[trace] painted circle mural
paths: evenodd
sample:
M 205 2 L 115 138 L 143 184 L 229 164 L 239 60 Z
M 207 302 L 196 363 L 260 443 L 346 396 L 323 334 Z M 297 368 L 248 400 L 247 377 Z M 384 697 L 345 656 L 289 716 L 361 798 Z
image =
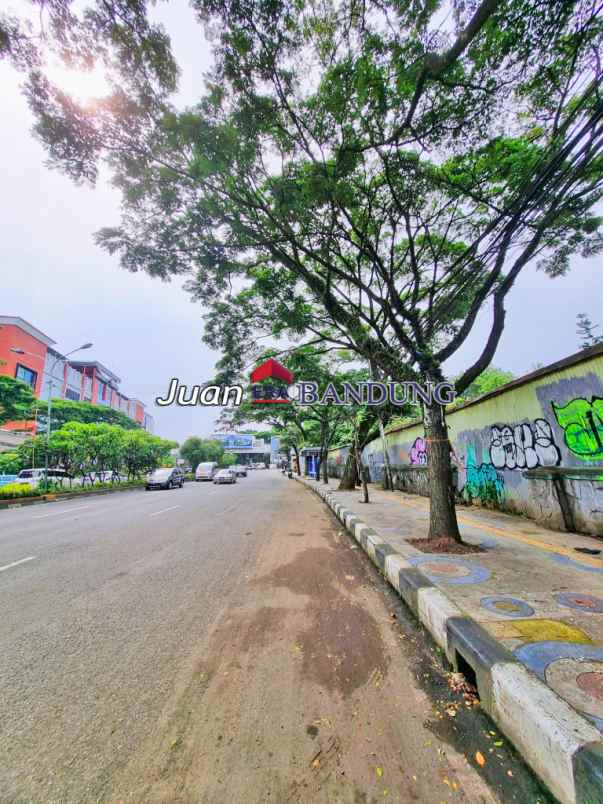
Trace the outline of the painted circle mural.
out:
M 563 658 L 555 661 L 548 665 L 545 672 L 545 678 L 550 687 L 573 706 L 578 709 L 603 721 L 603 661 L 584 661 L 579 659 Z
M 558 694 L 575 708 L 591 718 L 598 728 L 603 730 L 603 650 L 600 646 L 549 641 L 534 643 L 520 647 L 515 652 L 516 657 L 543 680 Z
M 491 574 L 487 568 L 464 559 L 447 556 L 431 555 L 433 556 L 416 556 L 408 560 L 411 564 L 418 567 L 431 581 L 449 584 L 473 584 L 480 583 L 489 579 Z
M 577 610 L 589 613 L 603 613 L 603 599 L 591 595 L 571 592 L 564 592 L 554 595 L 556 601 L 561 605 Z
M 533 616 L 535 612 L 533 608 L 525 602 L 516 598 L 505 596 L 486 596 L 481 599 L 480 605 L 486 609 L 495 613 L 511 618 L 525 618 Z

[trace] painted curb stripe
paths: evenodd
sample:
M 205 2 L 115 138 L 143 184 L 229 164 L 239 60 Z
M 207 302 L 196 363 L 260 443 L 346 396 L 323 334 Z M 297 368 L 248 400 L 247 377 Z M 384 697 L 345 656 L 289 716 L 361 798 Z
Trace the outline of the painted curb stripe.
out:
M 437 587 L 421 587 L 417 592 L 418 608 L 418 616 L 421 623 L 425 626 L 439 646 L 444 649 L 449 660 L 451 659 L 446 625 L 449 619 L 462 616 L 461 610 Z
M 419 589 L 429 587 L 434 587 L 434 584 L 416 568 L 410 567 L 401 569 L 399 573 L 399 592 L 405 602 L 418 618 L 418 593 Z
M 378 565 L 380 569 L 384 572 L 386 559 L 388 555 L 396 554 L 397 551 L 390 545 L 386 543 L 380 543 L 375 546 L 375 558 Z

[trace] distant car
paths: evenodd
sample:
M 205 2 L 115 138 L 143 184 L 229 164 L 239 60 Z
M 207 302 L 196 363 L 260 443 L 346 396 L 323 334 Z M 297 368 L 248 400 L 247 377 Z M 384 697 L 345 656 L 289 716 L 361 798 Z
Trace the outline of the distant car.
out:
M 197 467 L 195 473 L 195 480 L 198 482 L 206 480 L 212 480 L 218 470 L 218 466 L 217 462 L 202 462 Z
M 236 483 L 236 474 L 234 470 L 230 468 L 226 468 L 218 471 L 215 475 L 213 479 L 214 484 L 231 484 Z
M 170 489 L 176 487 L 182 488 L 184 481 L 184 477 L 182 472 L 178 467 L 171 468 L 167 467 L 157 469 L 147 475 L 145 486 L 146 490 L 157 489 Z
M 235 471 L 235 475 L 238 477 L 246 477 L 247 475 L 247 467 L 243 465 L 236 465 L 231 468 Z
M 266 468 L 264 463 L 258 462 L 259 463 L 255 463 L 255 468 L 258 469 L 264 469 Z

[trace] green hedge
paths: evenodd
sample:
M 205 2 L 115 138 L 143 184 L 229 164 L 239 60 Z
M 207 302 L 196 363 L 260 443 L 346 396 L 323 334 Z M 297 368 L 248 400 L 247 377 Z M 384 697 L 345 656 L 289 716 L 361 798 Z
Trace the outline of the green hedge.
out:
M 51 483 L 47 490 L 16 482 L 8 484 L 0 488 L 0 500 L 5 499 L 12 499 L 34 497 L 39 497 L 45 494 L 61 495 L 62 494 L 84 494 L 105 489 L 128 488 L 134 488 L 139 487 L 144 484 L 144 480 L 140 479 L 136 480 L 110 483 L 110 482 L 84 486 L 78 485 L 70 488 L 67 486 L 57 486 Z

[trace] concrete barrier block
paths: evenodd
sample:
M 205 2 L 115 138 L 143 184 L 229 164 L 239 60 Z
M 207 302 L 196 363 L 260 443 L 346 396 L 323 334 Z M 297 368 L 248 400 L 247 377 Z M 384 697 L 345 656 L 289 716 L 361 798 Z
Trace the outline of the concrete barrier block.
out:
M 424 588 L 434 588 L 434 584 L 416 568 L 411 565 L 404 567 L 399 571 L 398 586 L 400 594 L 405 602 L 414 613 L 418 617 L 418 590 Z M 405 560 L 404 555 L 401 559 Z
M 401 569 L 410 569 L 411 565 L 401 556 L 396 552 L 388 554 L 385 558 L 385 565 L 384 572 L 390 584 L 395 588 L 398 593 L 400 592 L 400 586 L 399 577 Z
M 418 589 L 417 595 L 418 601 L 418 616 L 420 621 L 428 630 L 438 645 L 443 648 L 450 661 L 450 655 L 446 625 L 449 618 L 462 616 L 461 610 L 440 590 L 435 587 L 424 587 Z
M 490 714 L 498 725 L 557 798 L 564 804 L 575 804 L 579 801 L 574 782 L 573 758 L 584 745 L 600 741 L 600 733 L 594 726 L 519 663 L 505 663 L 492 666 L 492 710 Z

